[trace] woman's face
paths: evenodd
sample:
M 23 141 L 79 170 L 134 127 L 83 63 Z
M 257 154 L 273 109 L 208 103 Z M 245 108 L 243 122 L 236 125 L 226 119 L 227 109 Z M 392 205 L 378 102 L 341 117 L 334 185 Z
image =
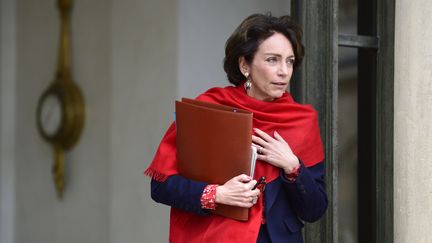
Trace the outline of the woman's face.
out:
M 243 57 L 239 60 L 240 69 L 243 73 L 248 72 L 252 85 L 252 87 L 247 91 L 248 95 L 259 100 L 267 101 L 271 101 L 282 96 L 287 89 L 292 75 L 295 57 L 291 43 L 284 35 L 276 32 L 260 44 L 251 64 L 248 64 Z

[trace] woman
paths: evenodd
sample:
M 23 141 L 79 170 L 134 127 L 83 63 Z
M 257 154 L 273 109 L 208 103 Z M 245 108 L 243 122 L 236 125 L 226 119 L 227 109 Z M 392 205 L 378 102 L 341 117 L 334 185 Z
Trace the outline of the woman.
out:
M 253 112 L 253 120 L 254 134 L 251 139 L 259 154 L 255 172 L 256 176 L 266 176 L 267 187 L 254 189 L 257 180 L 244 175 L 238 175 L 222 185 L 209 185 L 205 182 L 193 181 L 178 175 L 176 158 L 175 129 L 173 125 L 167 131 L 150 166 L 145 173 L 152 177 L 152 198 L 156 201 L 171 206 L 170 227 L 170 242 L 303 242 L 301 231 L 303 224 L 301 220 L 311 222 L 318 220 L 324 213 L 327 207 L 327 197 L 325 192 L 323 154 L 316 112 L 311 106 L 296 103 L 287 91 L 293 69 L 300 64 L 305 52 L 301 43 L 302 31 L 288 15 L 277 18 L 270 15 L 254 14 L 244 20 L 227 41 L 225 53 L 224 67 L 230 83 L 234 85 L 223 88 L 213 88 L 198 96 L 199 100 L 235 107 Z M 249 220 L 245 222 L 222 217 L 211 213 L 219 204 L 224 204 L 250 208 Z

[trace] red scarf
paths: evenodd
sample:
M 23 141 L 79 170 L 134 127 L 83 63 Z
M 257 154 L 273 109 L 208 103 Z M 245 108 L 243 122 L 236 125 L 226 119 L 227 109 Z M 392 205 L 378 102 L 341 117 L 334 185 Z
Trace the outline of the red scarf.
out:
M 213 103 L 226 105 L 246 110 L 253 112 L 253 127 L 258 128 L 272 136 L 274 131 L 278 132 L 290 146 L 296 156 L 308 167 L 312 166 L 322 161 L 324 157 L 318 124 L 317 113 L 312 106 L 295 103 L 290 94 L 286 92 L 283 96 L 271 102 L 257 100 L 247 95 L 242 84 L 236 87 L 213 88 L 201 95 L 196 99 Z M 171 207 L 170 228 L 170 242 L 256 242 L 260 226 L 263 207 L 261 195 L 259 202 L 250 210 L 250 219 L 246 222 L 238 221 L 215 215 L 204 217 L 180 210 Z M 144 173 L 158 181 L 163 181 L 171 175 L 177 174 L 176 143 L 175 127 L 172 123 L 162 140 L 151 164 Z M 255 172 L 255 180 L 261 176 L 266 176 L 267 184 L 278 177 L 280 169 L 261 161 L 257 161 Z

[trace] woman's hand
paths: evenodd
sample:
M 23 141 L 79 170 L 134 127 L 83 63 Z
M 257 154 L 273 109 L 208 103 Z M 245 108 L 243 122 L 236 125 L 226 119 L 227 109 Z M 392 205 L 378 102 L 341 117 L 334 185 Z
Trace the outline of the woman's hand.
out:
M 215 202 L 219 204 L 223 204 L 248 208 L 252 207 L 257 201 L 260 191 L 259 189 L 252 190 L 253 186 L 256 184 L 256 180 L 252 180 L 252 178 L 244 174 L 232 178 L 223 185 L 216 188 L 216 195 Z
M 283 169 L 286 174 L 290 174 L 293 170 L 299 164 L 299 160 L 295 154 L 292 151 L 288 143 L 275 131 L 274 134 L 274 138 L 259 129 L 253 128 L 257 136 L 252 135 L 252 139 L 253 145 L 257 147 L 258 155 L 257 159 L 263 161 L 267 162 L 275 166 Z

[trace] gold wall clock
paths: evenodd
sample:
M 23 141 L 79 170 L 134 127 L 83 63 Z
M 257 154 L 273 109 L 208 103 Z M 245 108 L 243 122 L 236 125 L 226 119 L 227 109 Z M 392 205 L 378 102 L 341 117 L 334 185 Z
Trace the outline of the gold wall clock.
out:
M 70 56 L 70 16 L 72 4 L 72 0 L 58 0 L 57 3 L 60 13 L 61 26 L 60 31 L 60 39 L 58 57 L 58 62 L 55 79 L 42 94 L 38 101 L 36 118 L 39 132 L 44 139 L 52 146 L 54 155 L 54 161 L 52 169 L 53 178 L 58 198 L 62 200 L 65 184 L 64 176 L 65 172 L 65 151 L 70 150 L 78 142 L 84 126 L 85 114 L 85 105 L 83 96 L 80 89 L 73 81 L 71 73 Z

